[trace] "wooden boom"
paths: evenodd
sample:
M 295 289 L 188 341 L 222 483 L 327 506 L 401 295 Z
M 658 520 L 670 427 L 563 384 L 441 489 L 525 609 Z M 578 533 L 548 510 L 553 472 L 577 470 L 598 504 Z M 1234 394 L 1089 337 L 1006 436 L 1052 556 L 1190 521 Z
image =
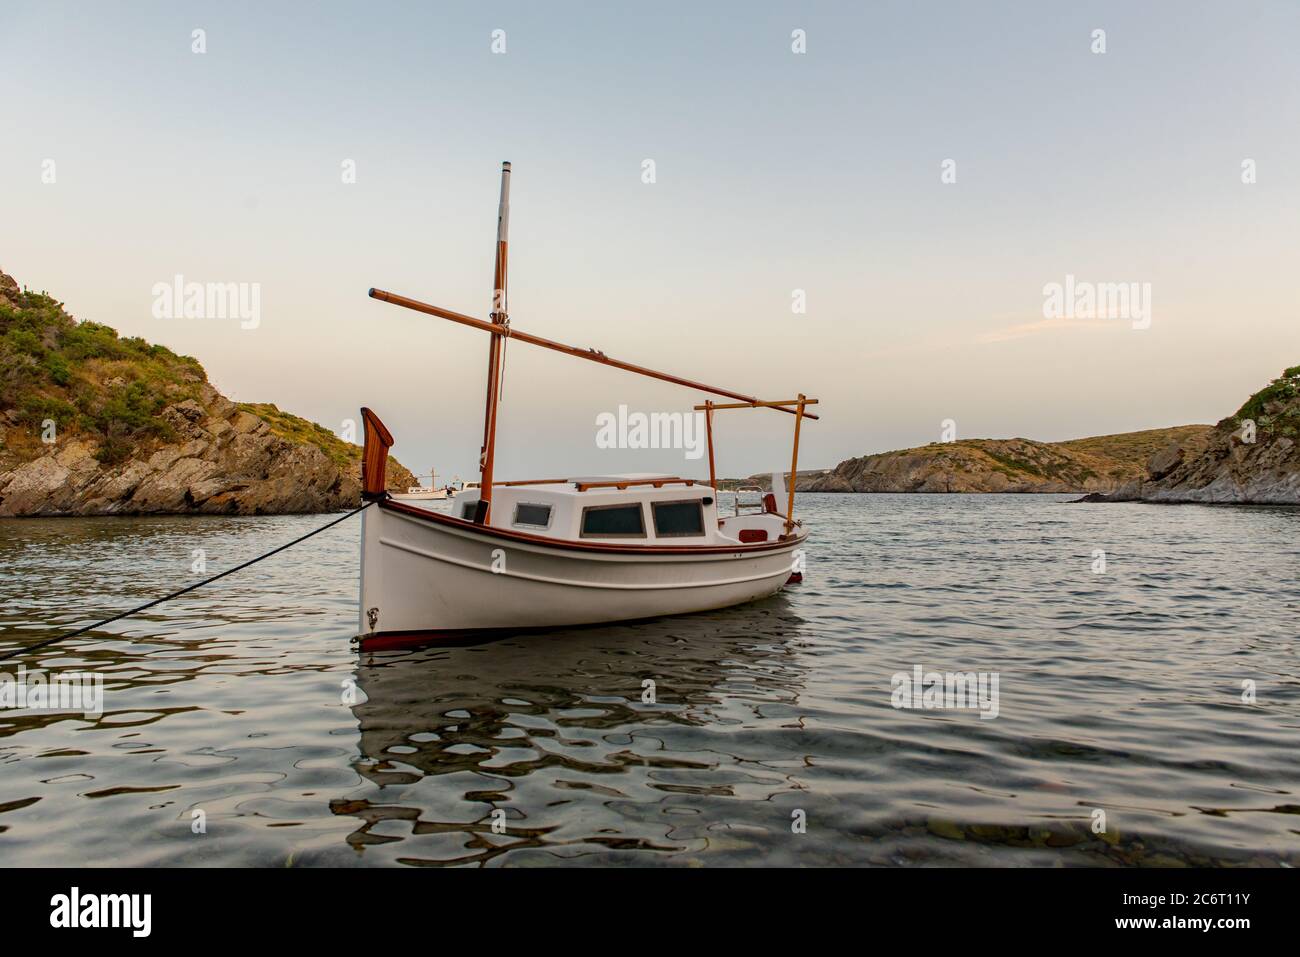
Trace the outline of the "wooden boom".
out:
M 369 297 L 491 333 L 495 337 L 505 337 L 663 381 L 737 400 L 742 404 L 735 408 L 759 407 L 772 408 L 794 415 L 799 414 L 797 408 L 789 407 L 797 404 L 797 400 L 782 404 L 764 402 L 755 397 L 705 384 L 615 359 L 595 349 L 580 349 L 515 329 L 504 323 L 487 322 L 472 317 L 383 290 L 370 288 Z M 817 419 L 816 415 L 804 411 L 802 418 Z M 805 404 L 810 404 L 816 400 L 805 400 Z

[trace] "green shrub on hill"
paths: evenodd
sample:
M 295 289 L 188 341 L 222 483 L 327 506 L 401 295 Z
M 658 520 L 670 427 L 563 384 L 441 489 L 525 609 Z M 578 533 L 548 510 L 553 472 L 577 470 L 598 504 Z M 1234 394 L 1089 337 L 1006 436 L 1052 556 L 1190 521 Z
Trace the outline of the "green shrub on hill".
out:
M 1257 428 L 1263 432 L 1276 432 L 1293 437 L 1300 433 L 1300 378 L 1300 366 L 1293 366 L 1283 371 L 1281 375 L 1249 398 L 1234 415 L 1219 422 L 1220 427 L 1234 428 L 1247 419 L 1255 421 Z M 1269 413 L 1269 407 L 1282 404 L 1282 408 Z
M 344 441 L 325 427 L 282 410 L 272 403 L 240 403 L 239 408 L 265 420 L 275 434 L 290 441 L 316 445 L 337 465 L 344 467 L 360 458 L 362 451 L 361 447 Z
M 198 396 L 206 376 L 198 361 L 137 337 L 120 337 L 112 327 L 89 321 L 78 322 L 64 311 L 61 304 L 44 293 L 24 291 L 11 297 L 0 297 L 0 408 L 17 410 L 19 422 L 36 434 L 48 418 L 62 431 L 73 430 L 88 434 L 100 443 L 100 460 L 113 463 L 127 456 L 140 441 L 170 439 L 173 431 L 158 414 L 166 405 Z

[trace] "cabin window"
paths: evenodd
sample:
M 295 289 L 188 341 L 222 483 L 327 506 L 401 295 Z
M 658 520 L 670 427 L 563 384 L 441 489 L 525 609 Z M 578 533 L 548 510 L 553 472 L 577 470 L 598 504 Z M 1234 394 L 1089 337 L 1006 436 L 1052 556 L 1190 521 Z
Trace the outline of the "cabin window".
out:
M 702 504 L 701 500 L 694 500 L 670 502 L 654 502 L 653 507 L 655 531 L 657 537 L 675 537 L 700 536 L 704 534 L 704 525 Z
M 476 513 L 477 501 L 473 501 L 462 504 L 461 516 L 463 520 L 473 520 Z
M 548 504 L 520 503 L 516 505 L 513 525 L 539 528 L 545 528 L 549 527 L 551 516 L 552 506 Z
M 583 509 L 581 534 L 585 537 L 631 537 L 644 538 L 646 534 L 643 513 L 640 503 L 633 505 L 593 506 Z

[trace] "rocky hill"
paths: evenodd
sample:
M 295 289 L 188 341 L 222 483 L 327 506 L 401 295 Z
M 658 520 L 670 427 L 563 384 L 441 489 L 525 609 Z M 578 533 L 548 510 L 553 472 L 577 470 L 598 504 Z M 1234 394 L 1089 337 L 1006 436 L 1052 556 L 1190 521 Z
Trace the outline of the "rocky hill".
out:
M 360 503 L 360 447 L 342 441 L 322 427 L 267 405 L 237 405 L 212 388 L 199 361 L 138 338 L 121 338 L 110 326 L 74 319 L 50 296 L 21 289 L 13 279 L 0 271 L 0 516 L 192 513 L 257 514 L 333 511 Z M 393 488 L 416 484 L 410 472 L 390 458 L 388 475 Z
M 1280 376 L 1249 398 L 1235 414 L 1221 421 L 1210 432 L 1191 441 L 1175 441 L 1150 458 L 1143 473 L 1109 495 L 1090 495 L 1085 501 L 1130 501 L 1275 504 L 1300 504 L 1300 365 L 1285 370 Z
M 1211 425 L 1193 425 L 1049 443 L 1026 439 L 972 439 L 875 454 L 846 460 L 831 470 L 800 472 L 797 491 L 923 493 L 968 492 L 1014 492 L 1061 493 L 1115 490 L 1145 474 L 1146 463 L 1152 455 L 1176 442 L 1192 447 L 1214 429 Z M 742 481 L 768 487 L 770 482 L 765 475 Z

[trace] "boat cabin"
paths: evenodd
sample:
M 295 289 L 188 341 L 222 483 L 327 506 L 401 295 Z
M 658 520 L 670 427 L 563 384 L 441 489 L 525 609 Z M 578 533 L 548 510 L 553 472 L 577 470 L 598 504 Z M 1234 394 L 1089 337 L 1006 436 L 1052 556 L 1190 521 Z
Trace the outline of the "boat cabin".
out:
M 775 541 L 783 532 L 785 517 L 774 512 L 720 517 L 716 493 L 710 485 L 667 475 L 622 474 L 524 482 L 507 482 L 495 485 L 488 525 L 546 538 L 568 541 L 616 542 L 621 544 L 723 546 Z M 453 516 L 467 522 L 475 522 L 481 489 L 467 489 L 457 496 Z

